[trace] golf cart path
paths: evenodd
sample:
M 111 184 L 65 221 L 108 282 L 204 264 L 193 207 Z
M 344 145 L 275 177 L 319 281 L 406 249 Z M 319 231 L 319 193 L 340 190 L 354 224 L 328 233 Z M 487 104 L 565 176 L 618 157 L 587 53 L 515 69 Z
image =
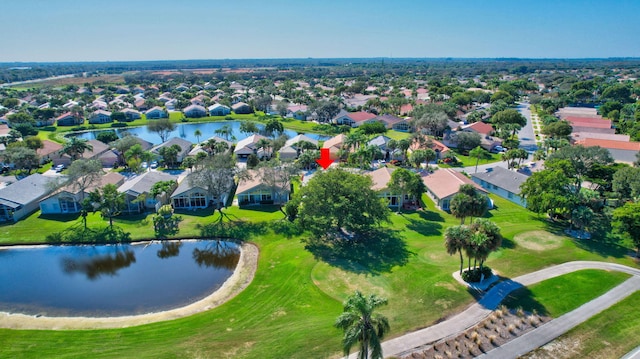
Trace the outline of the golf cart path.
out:
M 473 304 L 462 312 L 444 321 L 429 327 L 383 342 L 382 347 L 385 356 L 401 356 L 409 353 L 417 348 L 450 336 L 456 335 L 475 325 L 487 317 L 494 310 L 509 293 L 516 289 L 579 270 L 590 269 L 595 269 L 624 272 L 632 275 L 632 277 L 599 297 L 566 314 L 543 325 L 481 356 L 485 358 L 515 358 L 543 345 L 618 302 L 640 289 L 640 269 L 613 263 L 590 261 L 573 261 L 550 267 L 501 282 L 489 290 L 478 302 Z M 349 358 L 357 358 L 357 353 L 353 353 Z

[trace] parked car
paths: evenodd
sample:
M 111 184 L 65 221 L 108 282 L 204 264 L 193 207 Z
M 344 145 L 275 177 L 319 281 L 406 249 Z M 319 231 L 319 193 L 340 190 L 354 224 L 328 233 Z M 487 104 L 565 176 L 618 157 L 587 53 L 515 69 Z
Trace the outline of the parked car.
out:
M 158 162 L 156 161 L 152 161 L 150 164 L 150 168 L 153 169 L 157 168 L 158 166 Z
M 491 151 L 493 153 L 501 153 L 507 151 L 502 146 L 498 145 L 499 146 L 495 146 Z
M 56 173 L 62 172 L 65 168 L 65 165 L 64 164 L 60 164 L 56 166 L 55 165 L 54 169 Z

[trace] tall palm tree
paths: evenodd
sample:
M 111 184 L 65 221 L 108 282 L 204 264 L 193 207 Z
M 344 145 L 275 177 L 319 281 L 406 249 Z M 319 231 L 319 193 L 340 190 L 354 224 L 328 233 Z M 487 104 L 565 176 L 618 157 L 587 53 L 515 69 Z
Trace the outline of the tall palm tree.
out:
M 68 142 L 65 143 L 62 149 L 62 153 L 67 154 L 73 159 L 71 160 L 76 160 L 80 156 L 86 151 L 90 151 L 94 149 L 91 144 L 89 144 L 87 140 L 76 137 L 71 137 Z
M 196 137 L 198 143 L 200 143 L 200 136 L 202 136 L 202 132 L 198 129 L 197 128 L 194 132 L 194 136 Z
M 449 227 L 445 232 L 445 246 L 448 254 L 453 255 L 457 252 L 460 257 L 460 274 L 462 274 L 463 266 L 463 258 L 462 251 L 471 238 L 471 232 L 468 226 L 462 225 Z
M 373 311 L 377 308 L 388 303 L 386 299 L 372 294 L 367 297 L 357 290 L 354 295 L 348 297 L 344 304 L 344 311 L 337 319 L 334 326 L 344 331 L 343 344 L 343 348 L 345 355 L 349 354 L 351 348 L 358 342 L 360 343 L 359 359 L 369 359 L 367 358 L 379 359 L 383 359 L 381 340 L 390 329 L 388 319 L 384 316 Z

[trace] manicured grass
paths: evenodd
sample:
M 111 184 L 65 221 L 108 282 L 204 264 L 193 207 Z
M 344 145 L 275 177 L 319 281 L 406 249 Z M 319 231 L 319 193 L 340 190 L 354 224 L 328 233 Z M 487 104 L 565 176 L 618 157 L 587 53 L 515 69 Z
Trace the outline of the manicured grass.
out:
M 555 352 L 549 353 L 558 357 L 567 352 L 565 346 L 570 348 L 572 357 L 579 358 L 619 358 L 640 344 L 637 334 L 640 330 L 640 317 L 637 312 L 640 305 L 640 292 L 635 292 L 623 300 L 579 325 L 564 335 L 551 342 L 557 344 Z M 539 349 L 533 353 L 545 354 L 545 350 Z
M 444 229 L 460 222 L 449 214 L 435 210 L 432 202 L 426 201 L 426 211 L 393 213 L 390 224 L 383 226 L 384 236 L 368 243 L 342 248 L 341 252 L 330 252 L 323 246 L 295 233 L 276 208 L 229 208 L 224 210 L 230 220 L 244 220 L 247 225 L 232 232 L 257 244 L 261 250 L 256 278 L 247 289 L 231 301 L 215 309 L 182 319 L 125 329 L 72 331 L 0 330 L 0 357 L 22 358 L 49 357 L 105 357 L 174 358 L 179 357 L 316 358 L 337 357 L 340 353 L 341 332 L 331 326 L 342 310 L 341 301 L 356 289 L 380 294 L 389 298 L 389 304 L 380 311 L 390 319 L 392 337 L 432 324 L 440 318 L 457 313 L 476 299 L 450 275 L 459 268 L 458 257 L 445 254 L 442 236 Z M 505 239 L 500 250 L 489 257 L 487 264 L 505 276 L 511 277 L 569 260 L 608 260 L 634 266 L 619 247 L 598 244 L 594 241 L 576 242 L 564 237 L 560 247 L 542 251 L 534 251 L 519 247 L 512 238 L 519 233 L 548 229 L 548 225 L 521 207 L 499 198 L 493 198 L 498 207 L 487 215 L 500 226 Z M 1 243 L 42 241 L 43 234 L 80 223 L 76 217 L 66 221 L 47 221 L 35 215 L 16 224 L 0 227 Z M 210 210 L 177 214 L 184 217 L 178 236 L 199 235 L 202 229 L 218 223 L 219 215 Z M 151 224 L 148 218 L 118 218 L 115 224 L 131 232 L 134 239 L 152 236 Z M 98 215 L 90 215 L 90 225 L 107 225 Z
M 456 166 L 444 164 L 439 165 L 442 167 L 465 167 L 476 166 L 477 159 L 463 154 L 455 149 L 453 151 L 459 162 Z M 498 162 L 502 161 L 501 154 L 490 153 L 490 158 L 486 160 L 480 160 L 477 165 L 481 165 Z
M 556 318 L 579 307 L 583 304 L 598 297 L 629 278 L 630 274 L 589 269 L 574 272 L 546 280 L 531 286 L 518 289 L 505 298 L 503 304 L 510 308 L 520 307 L 528 312 L 536 311 L 542 315 L 548 315 Z
M 403 132 L 394 130 L 388 130 L 384 135 L 392 139 L 397 140 L 403 139 L 405 138 L 409 138 L 411 134 L 407 132 Z

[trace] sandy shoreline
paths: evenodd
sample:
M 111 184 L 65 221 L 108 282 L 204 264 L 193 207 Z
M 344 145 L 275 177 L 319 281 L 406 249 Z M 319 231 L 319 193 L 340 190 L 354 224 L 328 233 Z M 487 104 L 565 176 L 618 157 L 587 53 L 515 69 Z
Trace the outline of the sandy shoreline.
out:
M 256 271 L 259 253 L 258 247 L 248 242 L 241 245 L 242 249 L 237 267 L 233 274 L 227 279 L 219 289 L 202 300 L 180 308 L 160 312 L 129 316 L 96 318 L 90 317 L 37 317 L 29 315 L 0 312 L 0 328 L 17 329 L 40 329 L 51 330 L 84 329 L 121 328 L 180 318 L 188 316 L 214 308 L 233 298 L 248 286 L 253 279 Z

